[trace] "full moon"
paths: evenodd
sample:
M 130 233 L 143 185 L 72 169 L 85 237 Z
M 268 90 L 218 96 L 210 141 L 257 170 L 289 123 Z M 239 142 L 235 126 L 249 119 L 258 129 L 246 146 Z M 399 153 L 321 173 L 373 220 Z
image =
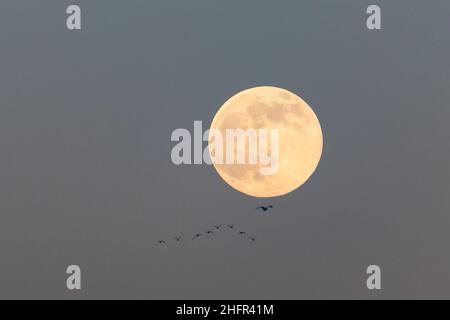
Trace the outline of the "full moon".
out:
M 321 127 L 318 119 L 311 107 L 297 95 L 287 90 L 275 87 L 264 86 L 248 89 L 238 93 L 225 102 L 215 115 L 211 125 L 211 129 L 219 130 L 225 138 L 227 129 L 240 129 L 244 130 L 253 129 L 257 131 L 264 129 L 269 131 L 275 129 L 279 132 L 278 145 L 278 167 L 276 173 L 269 175 L 261 174 L 261 163 L 217 163 L 213 161 L 213 165 L 222 179 L 233 188 L 247 195 L 255 197 L 272 197 L 281 196 L 296 190 L 308 180 L 315 170 L 320 160 L 323 146 L 323 139 Z M 210 154 L 213 159 L 212 144 L 213 138 L 211 133 L 209 137 Z M 269 154 L 274 154 L 274 150 L 268 148 Z M 226 149 L 227 140 L 222 149 Z M 247 151 L 246 159 L 250 156 Z

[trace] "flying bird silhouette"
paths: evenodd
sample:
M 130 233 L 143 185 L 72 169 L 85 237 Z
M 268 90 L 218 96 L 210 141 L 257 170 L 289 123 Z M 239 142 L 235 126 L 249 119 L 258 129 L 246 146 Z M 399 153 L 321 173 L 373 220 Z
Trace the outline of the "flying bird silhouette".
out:
M 202 234 L 198 233 L 197 235 L 196 233 L 192 239 L 192 240 L 196 240 L 195 239 L 202 236 Z
M 215 232 L 211 231 L 207 231 L 206 234 L 213 234 Z
M 273 208 L 273 205 L 270 205 L 266 206 L 260 206 L 256 207 L 256 210 L 260 209 L 264 212 L 268 211 L 269 209 Z
M 245 235 L 248 234 L 244 231 L 241 231 L 237 234 L 241 235 Z
M 219 230 L 221 227 L 221 225 L 217 225 L 213 226 L 216 230 Z
M 160 244 L 164 244 L 167 242 L 163 240 L 159 240 L 158 243 Z
M 248 238 L 252 241 L 256 241 L 256 238 L 254 237 L 250 237 Z
M 230 229 L 233 229 L 234 227 L 234 225 L 228 225 L 226 226 Z
M 178 242 L 180 242 L 181 238 L 182 237 L 174 237 L 172 238 Z

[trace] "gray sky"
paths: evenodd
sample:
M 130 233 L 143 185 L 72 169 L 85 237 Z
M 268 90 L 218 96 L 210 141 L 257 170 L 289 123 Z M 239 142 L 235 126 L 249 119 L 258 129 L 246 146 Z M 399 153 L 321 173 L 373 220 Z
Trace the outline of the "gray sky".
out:
M 119 1 L 57 1 L 7 0 L 0 3 L 0 298 L 145 298 L 158 299 L 235 298 L 271 299 L 330 298 L 450 298 L 450 195 L 450 104 L 450 44 L 448 40 L 450 3 L 446 0 L 422 1 L 417 0 L 377 1 L 342 0 L 278 1 L 257 0 Z M 310 104 L 320 120 L 324 136 L 324 150 L 319 167 L 308 183 L 289 195 L 266 202 L 234 192 L 209 166 L 175 166 L 170 161 L 171 131 L 179 127 L 191 128 L 195 119 L 209 123 L 222 103 L 238 91 L 258 85 L 280 86 L 298 94 Z M 180 234 L 186 237 L 207 230 L 212 224 L 233 222 L 259 238 L 254 244 L 223 232 L 209 239 L 157 246 L 155 241 Z M 71 264 L 79 264 L 83 272 L 83 291 L 70 293 L 65 286 L 65 268 Z M 74 2 L 82 6 L 82 32 L 70 32 L 65 29 L 66 7 Z M 382 269 L 382 291 L 372 293 L 365 288 L 366 266 L 377 263 Z M 365 28 L 366 6 L 375 3 L 382 7 L 382 31 L 372 32 Z M 253 208 L 262 203 L 274 203 L 273 215 L 257 216 Z

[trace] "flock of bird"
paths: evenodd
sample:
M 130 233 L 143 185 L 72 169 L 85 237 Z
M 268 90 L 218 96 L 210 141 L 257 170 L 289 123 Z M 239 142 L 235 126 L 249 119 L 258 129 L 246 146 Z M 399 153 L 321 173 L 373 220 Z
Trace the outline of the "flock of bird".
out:
M 194 234 L 191 240 L 195 240 L 199 238 L 214 234 L 216 232 L 222 229 L 235 230 L 236 226 L 233 224 L 229 224 L 225 225 L 214 225 L 211 227 L 215 230 L 207 230 L 206 232 L 202 233 L 198 233 Z M 257 240 L 256 239 L 255 237 L 250 235 L 245 231 L 238 231 L 237 234 L 242 237 L 246 237 L 248 239 L 253 242 Z M 261 212 L 267 212 L 268 210 L 273 208 L 273 205 L 270 205 L 266 206 L 259 206 L 254 209 L 257 210 L 261 210 Z M 180 236 L 175 236 L 171 239 L 177 242 L 180 242 L 184 239 Z M 158 244 L 163 245 L 167 243 L 167 241 L 165 240 L 160 240 L 159 239 Z

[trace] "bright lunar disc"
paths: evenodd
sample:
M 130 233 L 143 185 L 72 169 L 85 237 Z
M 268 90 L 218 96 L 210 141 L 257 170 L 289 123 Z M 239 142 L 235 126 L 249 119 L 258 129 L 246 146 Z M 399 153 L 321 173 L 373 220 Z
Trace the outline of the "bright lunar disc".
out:
M 215 168 L 224 181 L 235 189 L 245 194 L 256 197 L 274 197 L 286 194 L 298 188 L 308 180 L 315 170 L 321 157 L 323 142 L 321 127 L 318 119 L 309 105 L 298 96 L 293 93 L 281 88 L 264 86 L 252 88 L 241 92 L 230 98 L 219 110 L 212 121 L 211 129 L 219 130 L 225 138 L 227 129 L 240 129 L 244 130 L 253 129 L 257 131 L 264 129 L 268 130 L 277 129 L 279 133 L 278 146 L 279 154 L 278 169 L 275 174 L 265 175 L 261 173 L 261 163 L 230 164 L 213 162 Z M 213 139 L 210 133 L 209 142 L 211 158 L 214 154 L 212 143 Z M 225 153 L 227 142 L 224 137 L 223 152 Z M 269 154 L 274 152 L 269 147 Z M 246 159 L 250 156 L 247 151 Z

